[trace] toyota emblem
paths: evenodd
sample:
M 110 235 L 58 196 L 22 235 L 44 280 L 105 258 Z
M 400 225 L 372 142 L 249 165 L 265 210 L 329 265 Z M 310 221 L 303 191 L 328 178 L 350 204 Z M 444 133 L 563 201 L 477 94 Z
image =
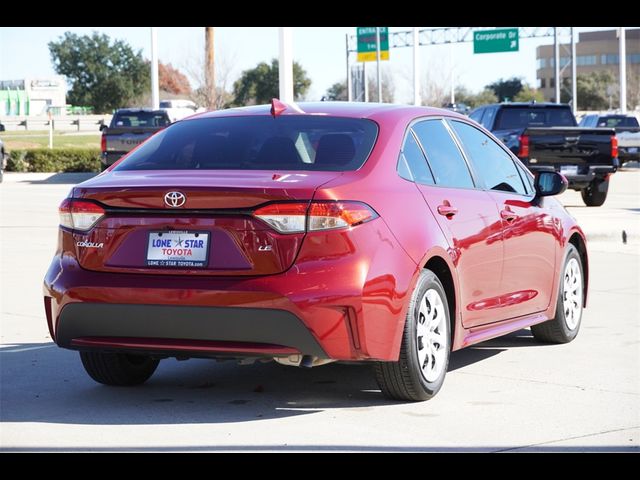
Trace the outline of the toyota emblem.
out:
M 172 191 L 165 194 L 164 199 L 165 204 L 169 207 L 176 208 L 180 207 L 184 205 L 186 201 L 186 197 L 183 193 L 176 191 Z

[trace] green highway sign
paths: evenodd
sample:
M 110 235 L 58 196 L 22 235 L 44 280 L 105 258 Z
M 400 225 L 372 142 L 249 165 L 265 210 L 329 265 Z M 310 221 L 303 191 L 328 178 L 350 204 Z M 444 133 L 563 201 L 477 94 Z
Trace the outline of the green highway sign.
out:
M 512 28 L 508 29 L 500 29 L 477 31 L 474 32 L 474 54 L 482 53 L 510 52 L 519 50 L 519 37 L 517 28 Z
M 357 62 L 373 61 L 377 61 L 376 54 L 377 48 L 376 27 L 357 27 Z M 389 44 L 388 27 L 379 27 L 380 33 L 380 60 L 389 60 Z

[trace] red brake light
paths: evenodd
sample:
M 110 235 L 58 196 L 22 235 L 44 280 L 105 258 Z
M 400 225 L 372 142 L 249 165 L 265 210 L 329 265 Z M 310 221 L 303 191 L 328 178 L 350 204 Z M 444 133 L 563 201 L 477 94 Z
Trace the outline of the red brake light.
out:
M 529 136 L 527 135 L 521 135 L 519 138 L 520 145 L 518 155 L 519 158 L 525 158 L 529 156 Z
M 107 149 L 106 146 L 106 135 L 103 133 L 101 137 L 101 152 L 105 153 Z
M 618 141 L 617 137 L 614 135 L 612 136 L 611 137 L 611 157 L 614 158 L 618 157 Z
M 325 230 L 355 226 L 378 217 L 377 213 L 364 203 L 356 202 L 343 202 L 323 201 L 321 202 L 310 202 L 271 204 L 254 211 L 254 215 L 267 223 L 281 233 L 301 233 L 307 231 L 314 231 Z
M 100 206 L 92 202 L 67 198 L 64 199 L 59 208 L 60 220 L 60 225 L 67 228 L 83 231 L 88 231 L 104 216 L 105 210 Z

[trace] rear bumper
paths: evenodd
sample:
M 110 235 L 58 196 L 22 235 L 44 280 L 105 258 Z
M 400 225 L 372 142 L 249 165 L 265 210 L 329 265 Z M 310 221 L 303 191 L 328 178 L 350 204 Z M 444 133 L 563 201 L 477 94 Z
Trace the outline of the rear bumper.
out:
M 253 353 L 257 355 L 281 355 L 303 353 L 322 358 L 328 358 L 326 353 L 300 319 L 288 311 L 272 309 L 211 307 L 91 303 L 73 303 L 65 306 L 60 315 L 56 341 L 62 348 L 83 349 L 95 348 L 111 350 L 130 349 L 141 349 L 155 351 L 189 351 L 200 355 L 230 353 Z
M 614 158 L 615 162 L 611 165 L 602 165 L 583 167 L 582 171 L 579 166 L 580 173 L 575 175 L 565 175 L 569 183 L 569 188 L 579 190 L 587 187 L 593 180 L 602 179 L 616 172 L 620 164 L 618 158 Z M 560 165 L 528 165 L 528 168 L 534 173 L 539 171 L 550 170 L 560 171 Z
M 105 348 L 118 342 L 118 348 L 157 351 L 157 347 L 190 355 L 202 341 L 208 356 L 227 355 L 233 351 L 240 356 L 275 356 L 295 353 L 339 360 L 397 360 L 408 300 L 419 269 L 397 242 L 381 219 L 341 232 L 307 234 L 294 265 L 284 273 L 254 277 L 229 277 L 119 273 L 88 271 L 81 267 L 71 252 L 57 252 L 44 280 L 45 309 L 52 337 L 60 347 L 76 349 Z

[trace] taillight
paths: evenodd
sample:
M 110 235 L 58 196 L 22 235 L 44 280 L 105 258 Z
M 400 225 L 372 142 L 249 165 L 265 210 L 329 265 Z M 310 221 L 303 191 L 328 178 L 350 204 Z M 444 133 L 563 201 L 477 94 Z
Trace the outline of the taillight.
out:
M 615 136 L 611 136 L 611 158 L 615 158 L 618 157 L 618 140 L 616 136 L 614 135 Z
M 525 158 L 529 156 L 529 136 L 527 135 L 520 135 L 519 140 L 520 145 L 518 155 L 518 157 L 523 158 Z
M 107 149 L 106 144 L 106 135 L 103 133 L 101 137 L 101 152 L 105 153 Z
M 60 220 L 60 225 L 67 228 L 83 231 L 88 231 L 104 216 L 105 212 L 103 208 L 92 202 L 67 198 L 61 204 L 59 208 Z
M 377 213 L 364 203 L 348 201 L 343 202 L 325 201 L 307 203 L 289 203 L 271 204 L 254 211 L 254 216 L 264 221 L 281 233 L 301 233 L 307 231 L 315 231 L 335 229 L 355 226 L 378 217 Z
M 267 223 L 281 233 L 299 233 L 305 231 L 306 213 L 308 207 L 308 203 L 283 203 L 279 204 L 269 204 L 254 211 L 254 215 Z

